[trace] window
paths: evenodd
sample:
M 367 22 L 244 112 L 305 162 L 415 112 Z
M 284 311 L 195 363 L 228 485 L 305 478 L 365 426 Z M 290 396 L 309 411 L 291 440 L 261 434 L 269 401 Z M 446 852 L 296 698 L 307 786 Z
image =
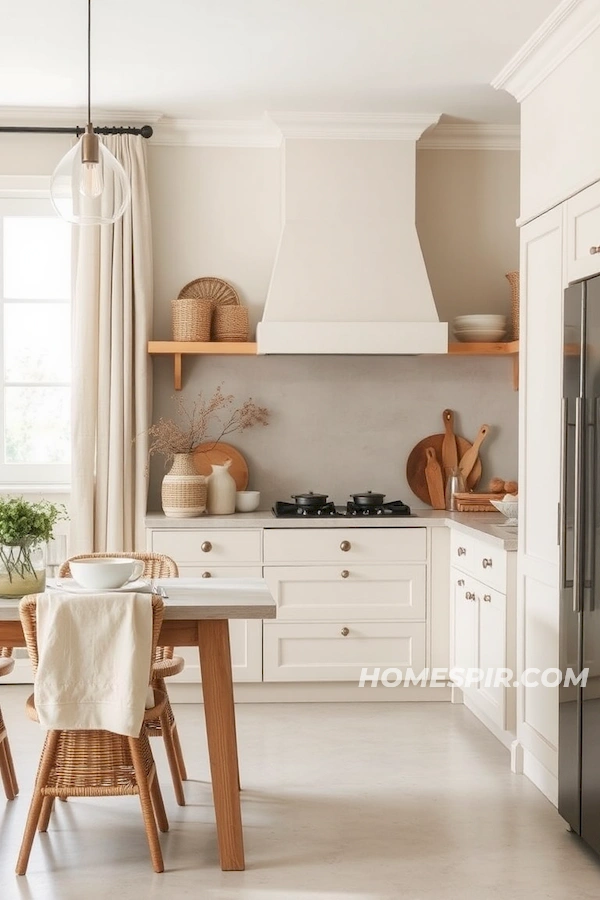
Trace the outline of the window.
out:
M 67 484 L 70 480 L 70 358 L 71 228 L 57 217 L 46 194 L 36 191 L 3 190 L 0 183 L 0 388 L 2 400 L 0 407 L 0 483 L 6 486 L 23 486 L 41 484 Z

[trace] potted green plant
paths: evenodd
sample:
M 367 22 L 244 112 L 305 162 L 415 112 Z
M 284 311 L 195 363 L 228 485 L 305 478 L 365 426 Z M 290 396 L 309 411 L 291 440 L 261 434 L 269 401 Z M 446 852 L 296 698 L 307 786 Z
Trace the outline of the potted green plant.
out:
M 45 590 L 46 570 L 46 545 L 53 535 L 53 529 L 56 522 L 67 519 L 66 508 L 61 504 L 54 504 L 47 501 L 29 502 L 19 498 L 0 498 L 0 596 L 16 598 Z

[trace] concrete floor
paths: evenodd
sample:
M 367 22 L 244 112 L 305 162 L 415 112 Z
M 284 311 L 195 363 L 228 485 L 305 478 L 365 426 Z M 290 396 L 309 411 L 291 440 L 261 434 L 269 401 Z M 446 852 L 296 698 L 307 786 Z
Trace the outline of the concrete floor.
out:
M 0 899 L 5 900 L 87 900 L 194 897 L 198 900 L 514 900 L 596 900 L 600 895 L 600 861 L 567 831 L 554 808 L 525 777 L 510 774 L 508 753 L 464 707 L 438 703 L 240 705 L 238 715 L 247 871 L 223 874 L 219 869 L 205 744 L 199 707 L 178 704 L 176 712 L 191 781 L 186 784 L 187 807 L 175 806 L 161 742 L 153 741 L 171 831 L 161 837 L 167 872 L 158 876 L 151 870 L 137 798 L 74 800 L 58 805 L 47 834 L 36 838 L 27 876 L 19 879 L 13 873 L 41 743 L 40 728 L 23 717 L 27 687 L 1 685 L 0 696 L 21 787 L 20 798 L 9 804 L 0 794 Z

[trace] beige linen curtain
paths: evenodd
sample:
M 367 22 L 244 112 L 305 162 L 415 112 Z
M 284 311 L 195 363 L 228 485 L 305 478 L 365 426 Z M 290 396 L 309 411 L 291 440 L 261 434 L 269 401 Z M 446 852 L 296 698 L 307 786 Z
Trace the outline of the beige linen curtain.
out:
M 122 551 L 144 549 L 143 519 L 146 507 L 147 430 L 151 419 L 151 376 L 147 344 L 152 328 L 153 283 L 151 225 L 144 138 L 131 135 L 115 135 L 104 138 L 107 147 L 122 164 L 131 181 L 131 203 L 122 218 L 113 225 L 75 227 L 74 246 L 72 442 L 72 473 L 70 554 L 97 551 Z

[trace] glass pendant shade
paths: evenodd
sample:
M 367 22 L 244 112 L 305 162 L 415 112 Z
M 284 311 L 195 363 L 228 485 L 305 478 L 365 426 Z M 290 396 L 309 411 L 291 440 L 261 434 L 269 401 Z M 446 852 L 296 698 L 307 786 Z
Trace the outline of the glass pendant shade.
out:
M 84 160 L 84 140 L 89 135 L 83 135 L 78 142 L 60 161 L 52 176 L 50 188 L 51 201 L 59 216 L 67 221 L 76 224 L 111 224 L 121 217 L 130 201 L 130 186 L 128 178 L 123 167 L 111 152 L 98 140 L 97 161 Z

